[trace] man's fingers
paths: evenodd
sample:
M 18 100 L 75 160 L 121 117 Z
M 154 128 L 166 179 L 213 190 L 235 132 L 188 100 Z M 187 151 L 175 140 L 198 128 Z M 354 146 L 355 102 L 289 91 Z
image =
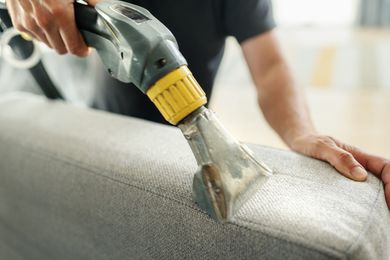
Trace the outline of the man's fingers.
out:
M 22 8 L 23 9 L 25 13 L 32 13 L 32 6 L 30 2 L 31 1 L 25 0 L 19 0 L 19 3 Z
M 52 48 L 54 48 L 58 54 L 64 54 L 68 51 L 67 50 L 60 34 L 57 27 L 54 27 L 50 29 L 52 30 L 45 31 L 46 37 L 47 37 L 50 44 L 51 44 Z
M 366 169 L 374 174 L 383 181 L 387 206 L 390 210 L 390 161 L 383 158 L 366 153 L 352 146 L 344 144 L 333 138 L 328 136 L 305 136 L 297 139 L 294 143 L 293 149 L 297 151 L 312 157 L 329 162 L 332 165 L 343 175 L 353 180 L 362 181 L 366 180 L 368 175 Z
M 341 145 L 342 149 L 343 149 L 351 153 L 354 157 L 364 168 L 380 178 L 384 165 L 384 159 L 376 156 L 371 155 L 367 153 L 363 152 L 358 149 L 354 147 L 345 145 Z
M 28 33 L 30 35 L 35 39 L 40 41 L 43 42 L 50 47 L 50 45 L 45 34 L 37 23 L 34 16 L 33 9 L 34 9 L 32 4 L 30 1 L 22 0 L 18 2 L 23 11 L 21 15 L 18 16 L 22 19 L 19 19 L 16 21 L 17 25 L 20 25 L 15 27 L 20 30 L 19 31 Z
M 387 160 L 378 156 L 372 155 L 362 151 L 359 149 L 355 147 L 348 145 L 342 143 L 336 140 L 334 140 L 338 146 L 347 151 L 351 153 L 360 164 L 366 169 L 375 175 L 379 178 L 381 178 L 381 175 L 386 171 L 390 171 L 390 165 L 389 167 L 390 162 Z
M 301 141 L 306 139 L 304 138 L 299 140 L 295 148 L 300 152 L 312 157 L 329 162 L 333 166 L 344 176 L 354 180 L 360 181 L 364 181 L 367 177 L 367 173 L 360 163 L 356 160 L 352 154 L 339 146 L 337 142 L 333 140 L 333 138 L 326 136 L 310 136 L 305 138 L 310 142 L 306 143 Z
M 74 8 L 72 3 L 67 7 L 67 11 L 65 12 L 63 17 L 59 19 L 60 34 L 63 40 L 66 47 L 67 51 L 73 54 L 80 56 L 86 56 L 88 53 L 88 48 L 83 39 L 78 29 L 77 30 L 74 14 Z
M 68 52 L 80 56 L 84 56 L 88 54 L 88 48 L 82 38 L 81 35 L 76 26 L 74 15 L 74 9 L 72 0 L 66 3 L 53 1 L 49 4 L 42 4 L 33 0 L 33 5 L 34 15 L 36 22 L 43 31 L 48 42 L 59 54 L 64 54 Z
M 388 162 L 383 169 L 381 176 L 382 181 L 386 184 L 389 184 L 390 186 L 390 162 Z
M 89 50 L 80 33 L 76 26 L 74 14 L 74 1 L 70 0 L 61 1 L 53 0 L 44 1 L 16 0 L 14 1 L 7 1 L 7 5 L 9 9 L 14 26 L 20 31 L 25 32 L 37 39 L 45 43 L 50 47 L 54 48 L 59 54 L 64 54 L 68 52 L 80 56 L 88 56 Z M 99 1 L 90 1 L 91 4 L 95 4 Z
M 385 166 L 383 168 L 382 175 L 381 173 L 381 178 L 384 184 L 385 190 L 385 196 L 387 205 L 390 210 L 390 162 L 387 162 Z
M 39 27 L 43 32 L 49 44 L 48 45 L 54 49 L 55 49 L 57 53 L 62 54 L 66 54 L 66 48 L 64 43 L 59 32 L 58 26 L 55 18 L 51 12 L 43 5 L 35 1 L 32 1 L 35 20 Z
M 24 17 L 23 12 L 20 5 L 20 2 L 16 1 L 6 1 L 8 11 L 11 17 L 12 23 L 16 29 L 20 32 L 26 32 L 26 34 L 28 30 L 23 26 L 23 19 Z
M 50 45 L 47 38 L 45 34 L 36 23 L 34 19 L 31 17 L 25 17 L 24 19 L 23 17 L 23 22 L 21 26 L 19 31 L 27 33 L 27 34 L 32 36 L 32 38 L 33 38 L 40 41 L 44 43 L 50 47 Z
M 37 31 L 28 31 L 27 34 L 32 36 L 31 37 L 35 40 L 37 40 L 42 42 L 48 46 L 50 48 L 52 48 L 52 46 L 48 40 L 44 32 L 40 30 L 35 30 Z
M 351 153 L 367 170 L 371 172 L 379 178 L 381 179 L 384 184 L 386 202 L 389 209 L 390 209 L 390 161 L 387 160 L 378 156 L 373 155 L 366 153 L 355 147 L 344 144 L 336 140 L 334 140 L 337 145 L 343 149 Z
M 352 154 L 338 147 L 328 147 L 324 152 L 324 156 L 327 161 L 333 166 L 342 174 L 346 177 L 358 181 L 365 181 L 367 177 L 367 172 L 359 163 Z
M 385 196 L 387 205 L 390 210 L 390 163 L 387 163 L 384 168 L 381 175 L 382 180 L 384 184 L 385 190 Z

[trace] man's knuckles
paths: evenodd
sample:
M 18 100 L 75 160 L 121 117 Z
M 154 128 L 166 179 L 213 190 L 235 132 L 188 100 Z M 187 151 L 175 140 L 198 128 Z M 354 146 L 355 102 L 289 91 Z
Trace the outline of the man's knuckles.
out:
M 68 10 L 64 5 L 58 3 L 58 4 L 49 5 L 47 8 L 51 15 L 60 21 L 65 17 L 66 17 L 66 12 L 67 14 Z
M 52 26 L 53 25 L 52 20 L 52 16 L 47 14 L 42 14 L 44 15 L 37 15 L 36 18 L 36 22 L 43 30 L 48 31 Z
M 314 144 L 315 149 L 324 149 L 329 148 L 333 146 L 334 146 L 334 144 L 328 137 L 324 136 L 321 136 L 315 139 Z
M 353 156 L 349 152 L 343 151 L 338 151 L 340 152 L 336 152 L 336 157 L 338 162 L 342 164 L 351 169 L 352 168 L 358 166 L 358 165 L 355 161 Z
M 39 29 L 39 28 L 35 21 L 31 18 L 25 18 L 23 21 L 23 27 L 29 31 L 34 33 L 38 31 Z

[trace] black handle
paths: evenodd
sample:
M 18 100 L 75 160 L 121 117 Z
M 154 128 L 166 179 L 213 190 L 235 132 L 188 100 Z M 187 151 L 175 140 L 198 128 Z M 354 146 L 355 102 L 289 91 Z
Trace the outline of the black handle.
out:
M 78 28 L 84 37 L 84 39 L 89 46 L 94 47 L 95 42 L 89 42 L 84 32 L 92 33 L 111 40 L 112 36 L 105 30 L 107 29 L 103 26 L 101 21 L 99 24 L 99 19 L 103 19 L 98 15 L 98 13 L 94 7 L 75 2 L 74 5 L 76 23 Z
M 99 29 L 97 25 L 98 19 L 98 14 L 94 7 L 93 7 L 75 2 L 74 5 L 75 17 L 77 26 L 80 30 L 91 31 L 91 32 L 95 31 L 99 32 Z

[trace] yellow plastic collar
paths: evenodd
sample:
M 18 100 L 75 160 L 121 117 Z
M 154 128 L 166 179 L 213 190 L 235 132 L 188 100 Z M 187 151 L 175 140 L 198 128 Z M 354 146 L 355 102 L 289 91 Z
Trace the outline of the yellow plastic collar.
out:
M 203 105 L 207 103 L 206 95 L 193 76 L 187 66 L 182 66 L 168 74 L 159 80 L 151 87 L 149 89 L 146 94 L 152 101 L 167 121 L 174 125 L 175 125 L 191 113 Z

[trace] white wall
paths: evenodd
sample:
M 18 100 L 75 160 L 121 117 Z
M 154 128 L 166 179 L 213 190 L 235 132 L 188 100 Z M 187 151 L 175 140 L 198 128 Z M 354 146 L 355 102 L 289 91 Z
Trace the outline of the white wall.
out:
M 304 25 L 321 26 L 350 26 L 355 23 L 359 2 L 359 0 L 272 0 L 273 2 L 275 18 L 280 26 L 300 26 Z

